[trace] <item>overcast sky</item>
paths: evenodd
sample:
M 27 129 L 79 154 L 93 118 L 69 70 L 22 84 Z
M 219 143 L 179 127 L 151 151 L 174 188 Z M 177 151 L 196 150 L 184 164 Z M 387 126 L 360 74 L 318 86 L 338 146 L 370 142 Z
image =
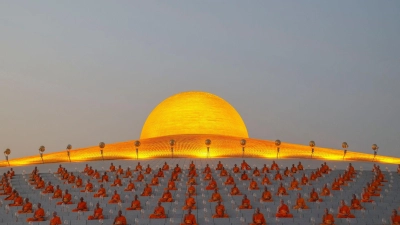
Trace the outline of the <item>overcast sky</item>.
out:
M 306 144 L 313 139 L 319 147 L 341 148 L 342 141 L 347 141 L 351 150 L 370 153 L 372 143 L 378 144 L 382 155 L 400 156 L 400 0 L 322 1 L 98 1 L 52 1 L 0 1 L 0 149 L 11 148 L 13 158 L 36 154 L 39 145 L 46 145 L 46 152 L 61 151 L 70 143 L 75 148 L 96 145 L 101 141 L 108 143 L 137 139 L 147 116 L 157 104 L 169 96 L 182 91 L 199 90 L 214 93 L 231 103 L 241 115 L 252 138 L 274 140 L 278 138 L 286 142 Z

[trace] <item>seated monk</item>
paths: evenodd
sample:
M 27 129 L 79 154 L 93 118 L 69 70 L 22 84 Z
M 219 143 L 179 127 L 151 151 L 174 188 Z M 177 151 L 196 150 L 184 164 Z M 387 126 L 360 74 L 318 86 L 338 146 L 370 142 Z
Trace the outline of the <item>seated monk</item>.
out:
M 1 195 L 11 195 L 12 191 L 13 191 L 11 186 L 7 183 L 6 183 L 4 188 L 4 192 L 0 194 Z
M 301 179 L 301 183 L 299 184 L 304 185 L 308 185 L 309 183 L 307 176 L 303 173 L 303 175 Z
M 141 195 L 142 196 L 151 196 L 152 192 L 152 188 L 146 183 L 145 187 Z
M 62 201 L 57 203 L 57 205 L 68 204 L 73 204 L 71 201 L 72 198 L 71 193 L 70 195 L 67 188 L 65 191 L 65 193 L 62 198 Z
M 312 171 L 310 176 L 310 180 L 314 181 L 318 178 L 316 174 L 315 175 L 314 171 Z
M 269 173 L 269 169 L 266 165 L 265 163 L 262 169 L 262 173 Z
M 127 221 L 125 216 L 122 215 L 122 211 L 120 210 L 119 209 L 118 214 L 114 220 L 113 223 L 113 225 L 127 225 Z
M 316 192 L 314 188 L 313 187 L 310 193 L 309 203 L 310 202 L 315 202 L 319 201 L 317 202 L 322 202 L 323 200 L 319 198 L 319 196 L 317 192 Z
M 62 191 L 59 187 L 59 185 L 57 185 L 56 187 L 56 191 L 55 189 L 53 196 L 51 197 L 54 199 L 61 198 L 62 196 Z
M 268 190 L 266 186 L 264 188 L 264 192 L 262 193 L 260 201 L 265 202 L 273 202 L 272 196 L 270 192 Z
M 163 171 L 165 171 L 169 170 L 169 164 L 168 166 L 167 162 L 165 162 L 162 168 Z
M 380 182 L 387 182 L 389 181 L 385 180 L 384 174 L 379 170 L 378 171 L 378 178 Z
M 188 197 L 185 201 L 185 204 L 182 208 L 182 210 L 195 209 L 196 209 L 196 202 L 194 198 L 193 198 L 191 194 L 190 193 Z
M 349 171 L 351 175 L 356 174 L 358 173 L 356 172 L 354 167 L 353 167 L 351 163 L 349 163 L 348 167 L 348 171 Z
M 158 202 L 158 206 L 154 209 L 153 215 L 152 213 L 149 217 L 151 219 L 160 219 L 167 218 L 167 216 L 166 216 L 164 207 L 161 204 L 161 202 Z
M 180 225 L 197 225 L 195 217 L 192 213 L 191 215 L 191 209 L 189 209 L 188 212 L 189 213 L 185 215 L 183 221 Z
M 74 176 L 73 172 L 71 172 L 68 178 L 67 183 L 70 184 L 75 183 L 75 181 L 76 177 Z
M 217 189 L 214 189 L 214 193 L 212 195 L 210 200 L 209 198 L 209 202 L 213 202 L 222 201 L 222 198 L 220 194 Z
M 370 202 L 370 203 L 374 201 L 370 199 L 370 195 L 366 188 L 364 186 L 362 196 L 362 200 L 360 201 L 365 202 Z
M 376 191 L 374 187 L 369 184 L 371 183 L 367 182 L 367 188 L 370 195 L 371 196 L 379 196 L 381 195 L 377 192 Z
M 236 166 L 238 165 L 234 164 L 234 166 L 232 170 L 233 170 L 233 173 L 240 173 L 240 168 Z
M 246 163 L 244 159 L 243 162 L 241 164 L 241 169 L 244 170 L 251 170 L 251 168 L 248 164 L 247 161 Z
M 323 164 L 321 164 L 320 171 L 322 174 L 327 174 L 326 168 L 325 168 Z
M 19 215 L 20 214 L 27 213 L 32 213 L 32 203 L 28 201 L 30 200 L 27 197 L 25 200 L 25 204 L 23 205 L 22 210 L 18 210 Z
M 236 185 L 235 183 L 234 185 L 231 189 L 231 190 L 230 194 L 233 195 L 242 195 L 239 189 Z
M 117 175 L 122 175 L 123 174 L 123 170 L 121 166 L 120 164 L 116 172 Z
M 258 185 L 256 181 L 253 180 L 255 179 L 252 179 L 249 185 L 249 189 L 252 190 L 259 190 L 259 189 Z
M 235 184 L 234 178 L 229 174 L 229 175 L 226 180 L 225 183 L 225 185 L 231 185 Z
M 109 172 L 115 172 L 115 167 L 112 162 L 109 169 Z
M 271 170 L 279 170 L 279 167 L 277 163 L 276 164 L 274 160 L 271 166 Z
M 86 186 L 85 184 L 85 189 L 83 190 L 80 191 L 82 192 L 92 192 L 93 190 L 93 185 L 90 181 L 90 179 L 88 179 L 87 182 Z
M 38 203 L 37 208 L 33 216 L 34 217 L 29 218 L 28 217 L 26 221 L 29 222 L 40 221 L 44 221 L 45 212 L 44 211 L 42 207 L 41 209 L 41 203 Z
M 141 166 L 140 162 L 138 162 L 137 166 L 136 166 L 134 171 L 142 171 L 142 164 Z
M 225 213 L 225 209 L 224 205 L 221 204 L 221 201 L 218 201 L 218 203 L 215 208 L 215 212 L 217 212 L 211 217 L 214 218 L 229 218 L 229 216 Z
M 301 163 L 300 161 L 297 166 L 297 169 L 300 171 L 304 170 L 304 168 L 302 164 Z
M 346 171 L 348 172 L 345 172 L 343 177 L 344 181 L 353 181 L 351 178 L 350 172 Z
M 101 206 L 99 205 L 101 204 L 97 203 L 93 213 L 93 215 L 88 216 L 88 220 L 97 220 L 104 219 L 103 213 L 103 209 L 99 207 Z
M 10 207 L 18 206 L 22 206 L 23 202 L 23 198 L 20 196 L 18 192 L 17 193 L 16 191 L 15 196 L 13 200 L 13 203 L 9 204 Z
M 332 168 L 331 170 L 325 161 L 323 165 L 324 171 L 327 171 L 324 173 L 330 173 L 328 172 L 332 171 Z
M 292 164 L 291 170 L 290 170 L 292 174 L 297 173 L 298 170 L 294 164 Z
M 274 178 L 274 180 L 283 180 L 283 178 L 278 169 Z
M 60 164 L 57 170 L 58 171 L 54 173 L 56 174 L 61 174 L 64 170 L 64 169 L 61 164 Z
M 397 211 L 398 210 L 394 209 L 392 211 L 391 221 L 392 225 L 400 225 L 400 217 L 398 214 L 397 216 Z
M 252 225 L 266 225 L 266 221 L 263 214 L 259 212 L 261 211 L 259 210 L 261 209 L 257 208 L 255 213 L 253 215 L 252 220 L 253 222 L 249 224 Z
M 284 205 L 284 200 L 282 199 L 280 200 L 280 204 L 277 208 L 277 210 L 276 217 L 281 218 L 293 218 L 293 216 L 294 215 L 290 214 L 289 208 L 285 203 Z
M 193 169 L 195 169 L 195 165 L 193 161 L 191 161 L 191 163 L 189 165 L 189 171 Z
M 241 180 L 248 180 L 249 178 L 247 174 L 246 175 L 246 171 L 243 171 L 243 172 L 241 176 Z
M 293 179 L 291 183 L 291 186 L 287 189 L 290 190 L 303 190 L 298 186 L 299 184 L 295 177 L 293 177 Z
M 57 212 L 54 211 L 53 213 L 53 217 L 50 221 L 50 225 L 61 225 L 62 223 L 60 217 L 57 216 Z
M 68 180 L 69 176 L 69 174 L 67 170 L 64 170 L 64 173 L 62 175 L 62 180 Z
M 81 188 L 83 184 L 82 181 L 82 180 L 78 174 L 76 181 L 75 180 L 75 184 L 77 188 Z
M 220 160 L 217 165 L 216 170 L 222 170 L 223 166 L 223 165 Z
M 97 193 L 94 194 L 95 199 L 96 198 L 101 197 L 107 197 L 106 190 L 103 186 L 103 184 L 100 184 L 100 188 L 98 189 Z
M 135 195 L 134 200 L 131 202 L 131 206 L 126 209 L 127 210 L 141 210 L 141 203 L 138 199 L 138 197 L 139 196 Z
M 168 181 L 168 185 L 167 188 L 164 189 L 173 190 L 177 190 L 174 180 L 171 178 L 169 182 Z
M 88 211 L 87 205 L 82 196 L 80 199 L 80 201 L 77 205 L 77 208 L 73 209 L 72 208 L 72 212 L 87 211 Z
M 114 194 L 108 202 L 110 204 L 116 204 L 121 202 L 121 200 L 120 196 L 117 191 L 118 190 L 114 190 Z
M 282 183 L 281 182 L 279 188 L 278 186 L 278 190 L 276 194 L 277 195 L 288 195 L 288 193 L 286 191 L 285 186 L 284 188 Z
M 116 175 L 116 177 L 113 183 L 114 184 L 109 185 L 112 186 L 122 186 L 122 182 L 120 178 L 119 179 L 119 175 Z
M 138 182 L 142 182 L 144 178 L 144 176 L 141 172 L 141 170 L 138 175 L 136 180 L 134 181 Z
M 317 168 L 315 174 L 317 177 L 322 177 L 322 174 L 319 168 Z
M 171 175 L 171 179 L 174 181 L 179 181 L 179 173 L 174 171 L 172 171 Z
M 211 178 L 211 180 L 208 185 L 207 187 L 206 185 L 206 190 L 215 190 L 217 187 L 217 182 L 213 179 L 215 178 Z
M 206 167 L 204 168 L 203 173 L 211 173 L 211 167 L 210 169 L 209 164 L 206 164 Z
M 344 180 L 342 176 L 340 175 L 342 174 L 339 174 L 337 182 L 338 182 L 340 186 L 347 186 L 347 185 Z
M 246 194 L 243 196 L 242 203 L 239 207 L 239 209 L 252 209 L 252 207 L 250 203 L 250 200 L 248 199 Z
M 257 176 L 255 177 L 260 176 L 260 172 L 256 166 L 253 172 L 253 176 Z
M 91 176 L 92 176 L 92 178 L 97 180 L 100 179 L 100 173 L 96 170 L 98 169 L 94 170 L 94 171 Z
M 344 200 L 341 200 L 341 205 L 338 210 L 338 213 L 337 218 L 355 218 L 355 216 L 350 212 L 350 208 L 346 205 L 345 204 Z
M 159 170 L 157 173 L 157 177 L 159 177 L 163 178 L 164 177 L 164 173 L 160 167 Z
M 271 185 L 272 184 L 267 176 L 267 174 L 265 174 L 261 183 L 263 185 Z
M 177 163 L 175 169 L 174 167 L 174 172 L 179 173 L 183 172 L 182 171 L 178 164 Z
M 324 211 L 325 212 L 322 218 L 322 224 L 320 225 L 334 225 L 335 219 L 334 221 L 334 216 L 331 214 L 329 214 L 329 211 L 326 207 Z
M 222 167 L 220 174 L 221 177 L 225 176 L 229 175 L 228 174 L 224 167 Z
M 92 176 L 93 175 L 95 171 L 93 170 L 91 166 L 90 165 L 89 169 L 86 174 L 89 176 Z M 98 179 L 98 178 L 97 177 L 97 179 Z
M 187 185 L 197 185 L 196 180 L 192 175 L 188 180 Z
M 196 195 L 196 190 L 194 186 L 192 185 L 191 184 L 188 188 L 188 194 L 193 195 L 193 196 Z
M 307 206 L 305 201 L 304 198 L 301 197 L 301 193 L 296 194 L 298 195 L 297 200 L 296 198 L 296 203 L 293 207 L 293 209 L 309 209 L 309 207 Z
M 211 180 L 212 179 L 212 175 L 211 172 L 209 173 L 207 173 L 204 178 L 204 180 Z
M 332 190 L 340 190 L 341 189 L 340 186 L 339 182 L 336 180 L 336 177 L 332 183 Z
M 149 164 L 148 164 L 146 169 L 145 170 L 145 174 L 149 174 L 153 171 L 152 170 Z
M 125 173 L 125 176 L 122 178 L 132 178 L 133 177 L 132 172 L 130 169 L 130 167 L 128 167 Z
M 130 179 L 128 184 L 126 188 L 125 187 L 124 191 L 131 191 L 135 189 L 135 186 L 131 179 Z
M 16 196 L 17 190 L 14 189 L 11 194 L 4 199 L 5 200 L 14 200 L 15 196 Z
M 162 196 L 159 200 L 159 202 L 173 202 L 173 200 L 171 192 L 168 191 L 170 190 L 165 190 Z
M 156 174 L 155 174 L 151 181 L 150 185 L 153 186 L 157 186 L 159 184 L 159 180 Z
M 98 182 L 108 182 L 109 180 L 108 181 L 108 176 L 106 172 L 105 171 L 102 177 L 100 181 L 99 179 Z
M 36 187 L 34 188 L 38 189 L 42 189 L 45 188 L 45 181 L 41 178 L 43 177 L 40 177 Z
M 290 171 L 287 166 L 284 171 L 284 176 L 288 177 L 293 175 L 291 173 Z
M 354 210 L 358 210 L 365 209 L 365 208 L 361 206 L 360 201 L 357 199 L 355 194 L 353 194 L 353 199 L 352 197 L 350 209 Z

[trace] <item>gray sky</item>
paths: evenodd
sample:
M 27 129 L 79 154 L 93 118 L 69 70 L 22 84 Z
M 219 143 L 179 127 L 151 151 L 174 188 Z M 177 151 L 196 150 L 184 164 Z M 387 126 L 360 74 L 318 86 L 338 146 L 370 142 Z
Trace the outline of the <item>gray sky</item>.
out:
M 341 148 L 342 141 L 348 141 L 351 150 L 371 152 L 371 144 L 376 143 L 380 146 L 380 154 L 399 156 L 400 136 L 400 0 L 366 1 L 134 1 L 0 1 L 0 149 L 12 148 L 12 158 L 36 154 L 39 145 L 46 145 L 46 152 L 59 151 L 71 143 L 74 148 L 96 145 L 101 141 L 108 143 L 137 139 L 147 116 L 158 103 L 169 96 L 181 91 L 200 90 L 213 93 L 227 100 L 239 111 L 247 126 L 250 137 L 271 140 L 278 138 L 286 142 L 306 144 L 313 138 L 319 146 Z

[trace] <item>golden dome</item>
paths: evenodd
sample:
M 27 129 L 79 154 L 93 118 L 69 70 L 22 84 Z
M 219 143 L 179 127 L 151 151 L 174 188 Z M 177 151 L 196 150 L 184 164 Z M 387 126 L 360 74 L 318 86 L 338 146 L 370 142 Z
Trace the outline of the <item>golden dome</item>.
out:
M 239 113 L 225 100 L 213 94 L 204 92 L 191 91 L 179 93 L 168 98 L 163 101 L 151 112 L 144 124 L 141 135 L 142 139 L 174 135 L 191 134 L 212 134 L 244 138 L 248 138 L 248 133 L 245 125 Z

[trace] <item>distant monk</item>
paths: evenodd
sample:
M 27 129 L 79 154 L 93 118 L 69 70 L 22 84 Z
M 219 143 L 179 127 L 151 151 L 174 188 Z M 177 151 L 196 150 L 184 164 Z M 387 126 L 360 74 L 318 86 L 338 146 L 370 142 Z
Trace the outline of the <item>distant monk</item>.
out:
M 303 173 L 303 176 L 301 178 L 301 185 L 308 185 L 309 183 L 309 181 L 306 175 Z
M 136 180 L 134 181 L 138 182 L 142 182 L 144 178 L 144 176 L 141 172 L 141 170 L 138 175 Z
M 157 177 L 159 177 L 163 178 L 164 177 L 164 173 L 160 167 L 159 170 L 157 173 Z
M 113 225 L 127 225 L 127 222 L 125 216 L 122 215 L 122 211 L 120 210 L 119 209 L 118 214 L 114 220 Z
M 293 175 L 291 173 L 289 170 L 287 166 L 284 171 L 284 176 L 288 177 Z
M 92 179 L 96 179 L 96 180 L 100 179 L 100 173 L 96 170 L 98 169 L 94 170 L 94 171 L 91 176 L 92 176 Z M 91 171 L 93 171 L 92 169 Z
M 45 188 L 45 181 L 41 178 L 43 177 L 40 177 L 36 187 L 34 188 L 38 189 L 42 189 Z
M 241 180 L 248 180 L 249 178 L 247 174 L 246 175 L 246 171 L 243 171 L 243 172 L 241 176 Z
M 100 188 L 98 189 L 97 193 L 94 194 L 95 199 L 96 198 L 101 197 L 107 197 L 106 190 L 103 186 L 103 184 L 100 184 Z
M 291 183 L 291 187 L 288 188 L 288 190 L 303 190 L 298 186 L 299 184 L 295 177 L 293 177 L 293 179 Z
M 206 190 L 215 190 L 217 187 L 217 183 L 214 179 L 213 177 L 206 188 Z
M 222 170 L 223 166 L 223 165 L 220 160 L 217 165 L 216 170 Z
M 40 221 L 44 221 L 45 212 L 44 211 L 41 207 L 41 203 L 38 203 L 37 208 L 32 218 L 27 218 L 27 220 L 25 221 L 29 222 Z
M 73 204 L 71 201 L 72 198 L 71 193 L 70 195 L 67 188 L 65 191 L 65 193 L 62 198 L 62 201 L 57 203 L 57 205 L 68 204 Z
M 46 188 L 44 188 L 46 189 L 42 191 L 43 194 L 52 193 L 54 193 L 54 188 L 52 184 L 50 183 L 52 182 L 48 182 L 48 184 Z
M 210 169 L 209 164 L 206 164 L 206 167 L 204 168 L 203 173 L 211 173 L 211 167 Z
M 228 173 L 224 167 L 222 167 L 220 174 L 221 177 L 227 176 L 228 174 Z
M 297 169 L 301 171 L 305 169 L 304 168 L 300 161 L 299 162 L 297 166 Z
M 126 209 L 127 210 L 141 210 L 141 203 L 138 199 L 138 197 L 139 196 L 135 195 L 134 200 L 131 202 L 131 206 Z
M 78 174 L 76 181 L 75 182 L 76 188 L 78 188 L 82 187 L 83 183 L 82 185 L 82 180 L 80 176 Z
M 116 172 L 117 175 L 122 175 L 123 174 L 123 170 L 121 166 L 120 164 Z
M 277 163 L 276 164 L 274 160 L 271 166 L 271 170 L 279 170 L 279 167 Z
M 131 179 L 130 179 L 128 184 L 126 188 L 125 187 L 124 191 L 131 191 L 135 189 L 135 186 Z
M 174 180 L 171 178 L 169 182 L 168 181 L 168 185 L 167 188 L 164 189 L 173 190 L 177 190 Z
M 98 203 L 97 202 L 96 207 L 94 210 L 93 215 L 90 215 L 88 218 L 88 220 L 97 220 L 104 219 L 103 213 L 103 209 L 101 207 L 100 209 L 100 204 Z
M 298 170 L 294 164 L 292 164 L 291 171 L 292 174 L 297 173 Z
M 192 185 L 191 184 L 188 188 L 188 194 L 190 194 L 194 196 L 195 194 L 196 196 L 196 190 L 194 186 Z
M 17 193 L 16 191 L 15 196 L 13 200 L 13 203 L 9 204 L 10 207 L 21 206 L 22 206 L 23 202 L 23 198 L 20 196 L 18 192 Z
M 146 170 L 145 169 L 145 174 L 149 174 L 153 171 L 152 170 L 149 164 L 148 163 Z
M 293 209 L 309 209 L 309 207 L 307 206 L 305 201 L 304 198 L 301 197 L 301 193 L 298 193 L 297 196 L 298 196 L 296 200 L 296 205 L 293 206 Z
M 336 177 L 332 183 L 332 190 L 340 190 L 340 185 L 338 181 L 336 179 Z
M 185 215 L 182 223 L 180 224 L 183 225 L 197 225 L 195 217 L 192 213 L 191 215 L 191 209 L 189 209 L 188 212 L 189 213 Z
M 251 170 L 251 168 L 248 164 L 247 161 L 246 163 L 244 159 L 243 162 L 241 164 L 241 169 L 244 170 Z
M 88 211 L 87 205 L 82 196 L 80 199 L 80 201 L 77 205 L 77 208 L 73 209 L 72 208 L 72 212 L 87 211 Z
M 269 173 L 269 169 L 266 165 L 265 163 L 264 166 L 262 168 L 262 173 Z
M 176 167 L 174 168 L 174 172 L 179 173 L 183 172 L 182 171 L 180 167 L 179 168 L 179 164 L 176 164 Z
M 310 179 L 311 181 L 315 181 L 318 177 L 317 176 L 314 172 L 313 170 L 310 175 Z
M 152 188 L 146 183 L 146 185 L 141 195 L 142 196 L 151 196 L 152 192 Z
M 29 198 L 26 198 L 25 200 L 25 204 L 23 205 L 22 210 L 18 210 L 18 212 L 19 214 L 32 213 L 32 204 L 33 203 L 29 202 Z
M 165 162 L 162 168 L 163 171 L 165 171 L 169 170 L 169 164 L 168 166 L 167 162 Z
M 191 194 L 190 193 L 188 197 L 185 201 L 185 204 L 182 208 L 182 210 L 195 209 L 196 209 L 196 202 L 194 198 L 193 198 Z
M 261 212 L 260 214 L 260 210 L 261 209 L 257 208 L 255 213 L 253 215 L 252 220 L 253 222 L 249 224 L 252 225 L 266 225 L 266 221 L 264 216 Z
M 285 186 L 284 188 L 282 183 L 280 183 L 280 187 L 279 185 L 276 195 L 288 195 L 288 193 L 286 191 Z
M 225 185 L 231 185 L 235 184 L 234 178 L 229 174 L 229 175 L 226 180 L 225 183 Z
M 159 200 L 159 202 L 173 202 L 173 200 L 171 192 L 168 191 L 170 190 L 165 190 L 162 196 Z
M 222 197 L 221 196 L 219 192 L 218 194 L 218 189 L 214 189 L 214 192 L 209 200 L 209 202 L 213 202 L 222 201 Z
M 117 187 L 122 186 L 122 182 L 120 178 L 119 179 L 119 175 L 116 175 L 116 177 L 113 183 L 114 184 L 109 185 L 112 186 L 119 186 Z
M 115 172 L 115 167 L 112 162 L 109 169 L 109 172 Z
M 50 225 L 61 225 L 62 223 L 60 217 L 57 216 L 57 212 L 53 212 L 53 217 L 50 221 Z
M 152 213 L 149 217 L 151 219 L 160 219 L 167 218 L 167 216 L 166 216 L 164 207 L 161 204 L 161 202 L 158 202 L 158 206 L 154 209 L 153 215 Z
M 233 173 L 240 173 L 240 169 L 235 163 L 233 169 L 232 167 Z
M 256 177 L 260 176 L 260 172 L 256 166 L 253 172 L 253 176 L 257 176 Z
M 265 174 L 262 180 L 261 184 L 264 185 L 271 185 L 272 184 L 269 179 L 267 175 L 268 174 Z
M 130 169 L 130 168 L 129 166 L 125 172 L 125 176 L 122 178 L 132 178 L 133 177 L 132 172 Z
M 345 204 L 344 200 L 341 200 L 341 205 L 338 210 L 338 213 L 337 218 L 355 218 L 355 216 L 350 212 L 350 208 L 346 205 Z
M 355 194 L 353 194 L 353 199 L 352 197 L 350 209 L 356 210 L 360 210 L 365 208 L 363 207 L 362 207 L 359 200 L 357 199 Z
M 283 178 L 278 169 L 274 178 L 274 180 L 283 180 Z
M 192 175 L 188 180 L 187 185 L 197 185 L 196 180 Z
M 243 195 L 239 192 L 241 191 L 239 189 L 236 185 L 235 183 L 234 185 L 231 189 L 231 190 L 230 194 L 233 195 Z
M 105 171 L 102 177 L 100 181 L 99 179 L 98 182 L 108 182 L 109 180 L 108 176 L 106 172 Z
M 51 197 L 54 199 L 61 198 L 62 196 L 62 191 L 59 186 L 58 184 L 56 187 L 56 191 L 55 189 L 53 196 Z
M 280 200 L 280 204 L 277 208 L 277 210 L 276 217 L 281 218 L 293 218 L 293 216 L 294 215 L 290 214 L 289 208 L 285 203 L 284 205 L 284 200 L 282 199 Z
M 250 203 L 250 201 L 247 197 L 247 195 L 244 195 L 242 201 L 242 203 L 239 207 L 239 209 L 252 209 L 252 207 Z
M 211 180 L 212 178 L 212 174 L 213 173 L 210 172 L 206 173 L 206 174 L 204 178 L 204 180 Z
M 265 185 L 264 190 L 264 192 L 262 193 L 260 201 L 261 200 L 263 202 L 273 202 L 272 196 L 270 192 L 269 192 L 267 187 Z
M 214 218 L 229 218 L 228 214 L 225 213 L 225 209 L 224 205 L 221 204 L 221 201 L 218 201 L 218 203 L 215 207 L 215 214 L 211 217 Z
M 397 216 L 397 211 L 398 210 L 394 209 L 392 211 L 391 221 L 393 225 L 400 225 L 400 217 L 398 214 Z
M 252 190 L 259 190 L 259 189 L 258 185 L 256 181 L 253 180 L 255 179 L 251 179 L 251 181 L 249 185 L 249 189 Z
M 121 200 L 120 196 L 117 191 L 118 190 L 114 190 L 114 194 L 108 202 L 110 204 L 116 204 L 121 202 Z
M 136 166 L 134 171 L 142 171 L 142 164 L 141 166 L 140 162 L 138 162 L 137 166 Z
M 329 212 L 327 208 L 325 208 L 324 212 L 325 212 L 322 218 L 322 224 L 320 225 L 334 225 L 335 219 L 334 221 L 334 217 L 331 213 L 330 215 Z
M 319 201 L 317 202 L 322 202 L 323 200 L 319 198 L 319 196 L 317 192 L 316 192 L 314 188 L 313 187 L 310 193 L 309 203 L 310 202 L 315 202 Z
M 7 182 L 4 188 L 4 192 L 0 194 L 1 195 L 11 195 L 12 193 L 12 188 Z
M 362 200 L 360 201 L 364 202 L 368 202 L 370 203 L 374 201 L 370 199 L 370 195 L 366 188 L 364 186 L 362 196 Z

